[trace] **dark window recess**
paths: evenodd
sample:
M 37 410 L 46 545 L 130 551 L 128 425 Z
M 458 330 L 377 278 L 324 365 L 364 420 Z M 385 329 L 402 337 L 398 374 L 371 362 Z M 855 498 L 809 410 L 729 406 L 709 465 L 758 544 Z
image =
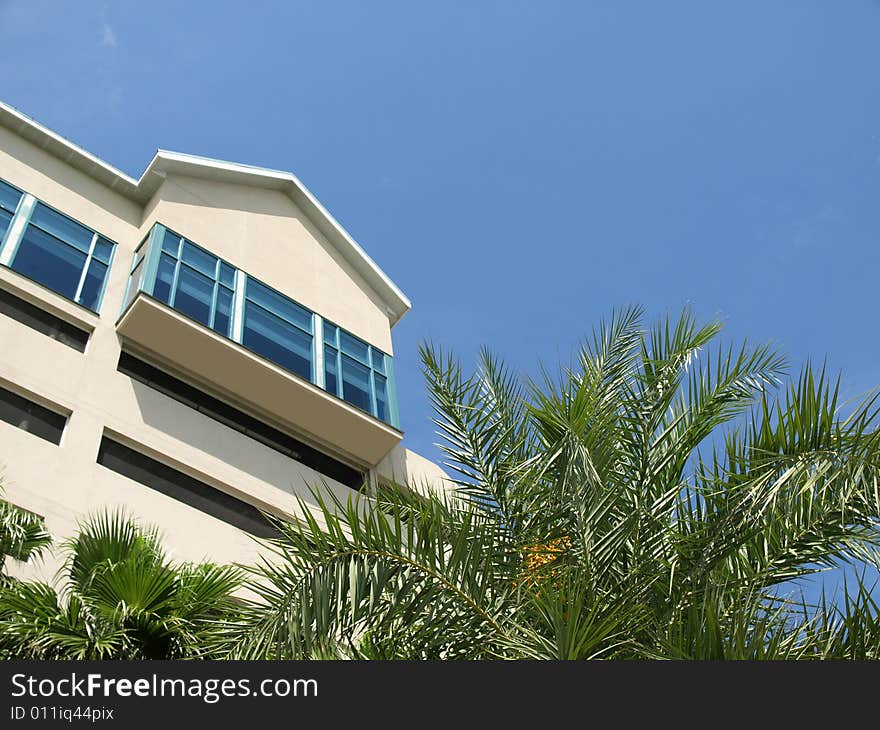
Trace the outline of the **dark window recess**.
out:
M 89 338 L 89 333 L 0 288 L 0 313 L 18 321 L 27 326 L 83 353 Z
M 122 444 L 104 437 L 100 445 L 97 462 L 107 468 L 258 537 L 271 538 L 279 535 L 275 528 L 257 508 L 237 498 L 178 471 Z
M 123 351 L 120 356 L 117 369 L 124 374 L 281 453 L 353 489 L 360 489 L 365 481 L 363 473 L 299 441 L 288 435 L 170 375 L 150 364 Z
M 34 435 L 56 444 L 60 443 L 61 438 L 66 421 L 66 416 L 61 415 L 6 389 L 0 388 L 0 419 Z

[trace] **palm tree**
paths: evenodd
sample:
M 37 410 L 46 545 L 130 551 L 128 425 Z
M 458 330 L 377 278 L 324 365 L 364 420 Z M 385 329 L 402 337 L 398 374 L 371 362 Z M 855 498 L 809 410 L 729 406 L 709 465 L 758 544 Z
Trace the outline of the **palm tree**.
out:
M 42 517 L 0 499 L 0 583 L 8 582 L 10 578 L 4 574 L 5 560 L 7 556 L 20 561 L 26 561 L 40 556 L 43 551 L 51 544 L 51 538 L 46 530 Z M 0 495 L 3 494 L 2 484 L 0 484 Z
M 216 645 L 222 620 L 237 607 L 232 594 L 241 584 L 238 570 L 209 564 L 173 565 L 162 552 L 156 531 L 140 529 L 132 520 L 118 513 L 106 513 L 88 519 L 64 546 L 67 555 L 59 591 L 47 583 L 17 581 L 0 588 L 0 657 L 44 659 L 167 659 L 206 656 L 208 646 Z
M 786 362 L 771 346 L 717 344 L 720 323 L 699 324 L 689 310 L 645 328 L 642 311 L 634 307 L 615 314 L 581 345 L 574 361 L 558 374 L 523 381 L 485 350 L 471 375 L 438 347 L 424 345 L 421 353 L 437 429 L 457 489 L 443 496 L 388 488 L 376 496 L 327 502 L 316 489 L 317 517 L 302 503 L 305 519 L 279 526 L 285 535 L 271 545 L 275 554 L 256 569 L 251 587 L 257 595 L 230 629 L 236 656 L 267 658 L 344 657 L 377 658 L 641 658 L 742 659 L 843 657 L 880 659 L 880 621 L 870 588 L 861 582 L 841 600 L 803 598 L 799 580 L 844 565 L 877 565 L 880 448 L 875 394 L 848 406 L 839 401 L 839 382 L 807 363 L 794 381 L 783 382 Z

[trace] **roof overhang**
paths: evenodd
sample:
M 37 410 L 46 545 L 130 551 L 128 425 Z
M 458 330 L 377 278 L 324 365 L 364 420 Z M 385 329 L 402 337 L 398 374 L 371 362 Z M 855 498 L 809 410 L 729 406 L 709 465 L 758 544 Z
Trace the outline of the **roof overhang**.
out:
M 289 172 L 240 164 L 177 152 L 159 150 L 139 179 L 134 179 L 5 103 L 0 102 L 0 124 L 37 146 L 122 195 L 142 205 L 146 204 L 159 188 L 165 176 L 175 174 L 282 191 L 290 197 L 362 278 L 379 296 L 384 303 L 391 325 L 395 325 L 411 307 L 411 302 L 406 296 L 295 175 Z

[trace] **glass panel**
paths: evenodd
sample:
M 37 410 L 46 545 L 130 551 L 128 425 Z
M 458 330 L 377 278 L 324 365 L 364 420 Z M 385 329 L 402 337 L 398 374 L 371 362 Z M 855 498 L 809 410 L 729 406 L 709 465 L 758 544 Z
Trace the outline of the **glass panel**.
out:
M 222 261 L 220 263 L 220 282 L 232 288 L 234 282 L 235 268 Z
M 368 345 L 354 337 L 344 331 L 340 331 L 340 345 L 343 352 L 344 353 L 358 359 L 365 364 L 369 364 Z
M 390 422 L 390 414 L 387 401 L 387 383 L 386 378 L 378 374 L 374 374 L 374 379 L 377 404 L 377 417 L 383 421 Z
M 13 216 L 12 214 L 4 210 L 0 209 L 0 240 L 1 242 L 6 233 L 8 229 Z
M 338 367 L 337 363 L 338 353 L 335 349 L 325 345 L 324 355 L 325 371 L 325 389 L 329 392 L 335 395 L 339 396 L 338 387 L 338 382 L 337 373 Z
M 162 244 L 162 250 L 172 254 L 175 258 L 178 257 L 181 238 L 176 234 L 170 231 L 166 230 Z
M 371 348 L 371 357 L 373 369 L 380 373 L 385 374 L 385 355 L 374 348 Z
M 261 305 L 271 312 L 292 322 L 308 332 L 312 333 L 312 316 L 310 312 L 282 295 L 261 284 L 254 279 L 248 278 L 247 289 L 247 298 Z
M 181 264 L 173 305 L 175 309 L 206 325 L 210 323 L 214 284 L 213 280 L 200 274 L 187 266 Z
M 123 306 L 123 309 L 127 308 L 128 304 L 134 299 L 141 287 L 141 279 L 144 269 L 144 258 L 141 257 L 130 276 L 126 299 Z
M 323 324 L 323 336 L 325 343 L 338 347 L 337 334 L 337 327 L 329 323 L 325 320 Z
M 95 311 L 97 311 L 107 270 L 107 265 L 93 258 L 88 268 L 79 299 L 79 303 Z
M 0 208 L 4 208 L 10 212 L 14 212 L 22 195 L 22 193 L 7 184 L 0 181 Z
M 89 338 L 88 333 L 60 319 L 41 308 L 36 306 L 0 289 L 0 313 L 44 335 L 76 350 L 83 353 Z
M 308 380 L 312 380 L 311 367 L 311 336 L 304 333 L 298 328 L 279 318 L 258 306 L 248 302 L 245 307 L 244 328 L 242 343 L 259 354 Z
M 167 304 L 170 304 L 171 298 L 171 291 L 173 283 L 176 261 L 167 254 L 163 253 L 160 258 L 156 279 L 153 290 L 153 296 L 157 299 Z
M 93 254 L 94 257 L 105 263 L 109 264 L 113 249 L 114 244 L 111 242 L 101 237 L 98 237 Z
M 14 270 L 39 282 L 56 292 L 72 300 L 76 293 L 81 273 L 86 261 L 86 254 L 71 247 L 33 226 L 28 225 L 12 264 Z
M 137 268 L 144 259 L 145 257 L 145 252 L 143 248 L 142 248 L 135 252 L 134 265 L 131 269 Z
M 193 245 L 187 241 L 183 241 L 182 260 L 213 279 L 216 277 L 217 258 Z
M 231 311 L 233 294 L 231 290 L 219 285 L 217 293 L 217 301 L 214 319 L 213 329 L 224 336 L 229 336 L 229 330 L 231 319 Z
M 0 420 L 5 421 L 32 434 L 56 444 L 60 443 L 62 433 L 67 418 L 12 392 L 0 387 Z
M 342 355 L 342 396 L 344 400 L 368 412 L 372 412 L 370 386 L 370 370 L 347 356 Z
M 68 218 L 52 210 L 43 204 L 39 203 L 35 206 L 30 222 L 63 241 L 72 245 L 86 253 L 90 250 L 93 232 Z

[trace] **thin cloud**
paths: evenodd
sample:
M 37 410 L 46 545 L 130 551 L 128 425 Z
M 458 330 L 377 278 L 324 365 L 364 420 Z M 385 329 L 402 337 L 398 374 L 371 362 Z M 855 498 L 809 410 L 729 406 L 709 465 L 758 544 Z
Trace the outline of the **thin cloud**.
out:
M 103 46 L 111 48 L 116 48 L 118 44 L 117 37 L 111 26 L 105 21 L 102 27 L 102 38 L 101 42 Z

